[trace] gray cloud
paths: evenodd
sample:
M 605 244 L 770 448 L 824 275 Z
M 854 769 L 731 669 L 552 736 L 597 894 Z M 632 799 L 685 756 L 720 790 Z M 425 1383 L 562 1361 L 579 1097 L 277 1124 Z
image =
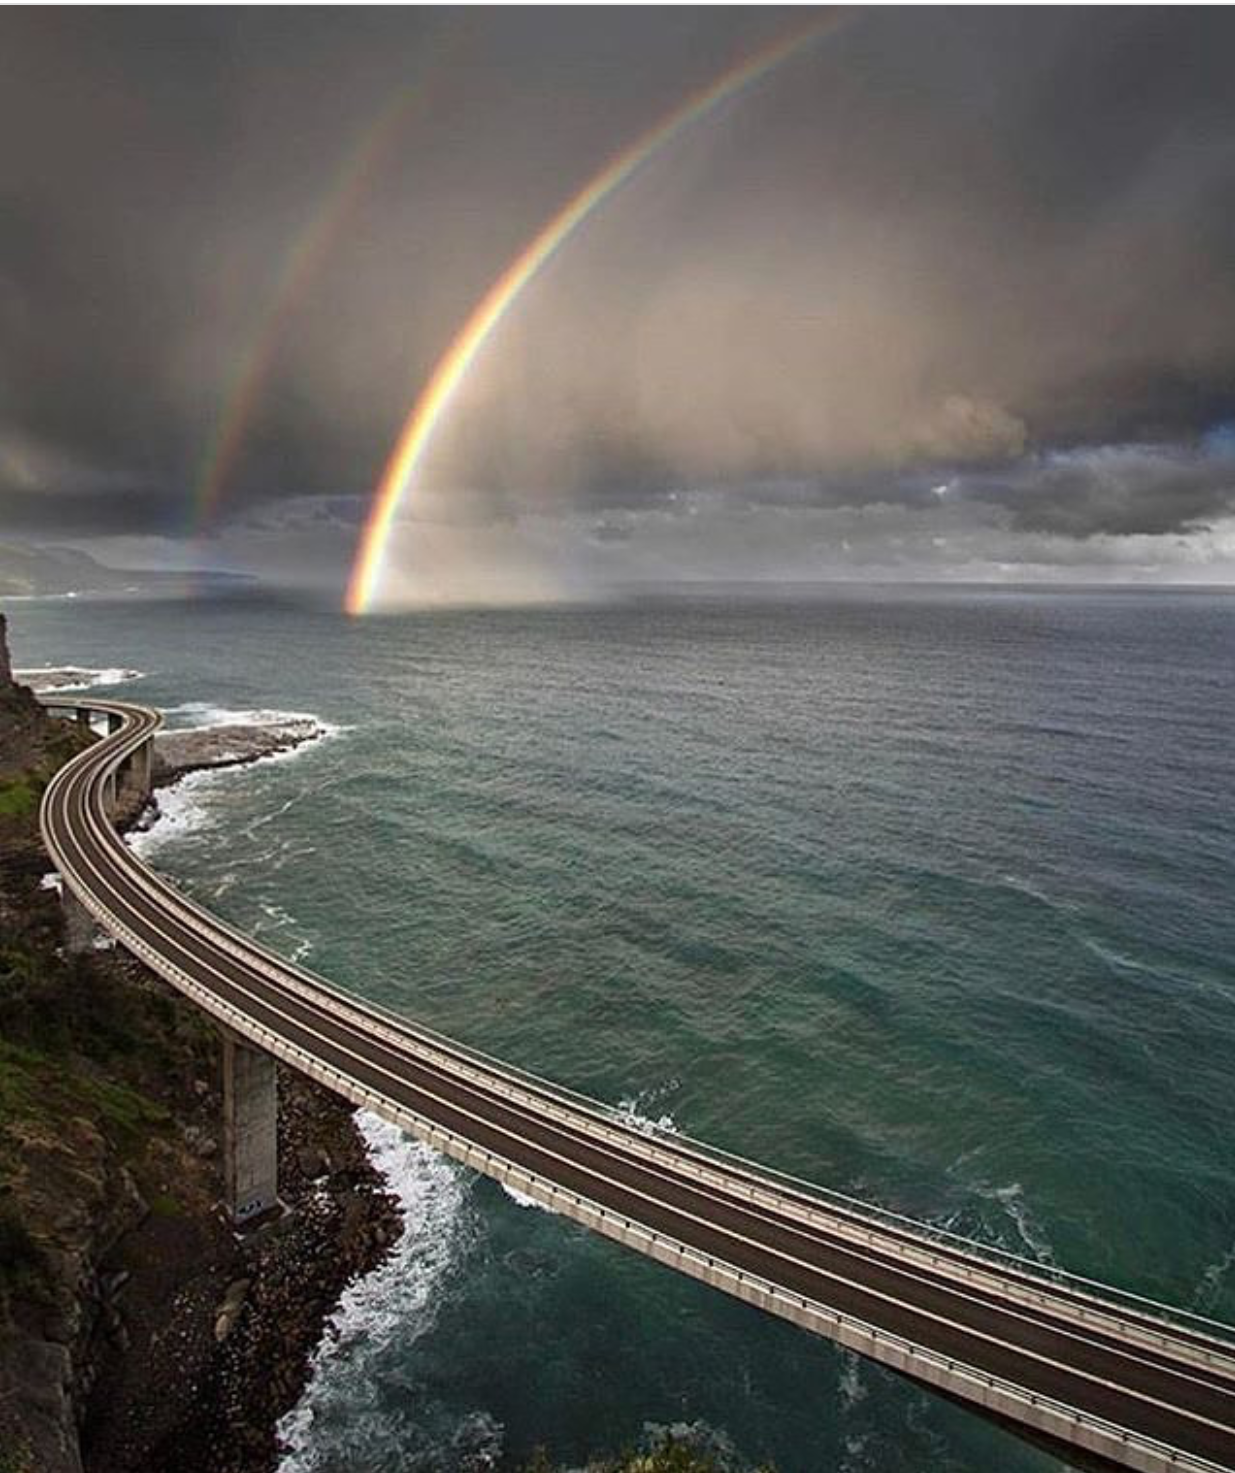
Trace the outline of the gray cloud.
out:
M 412 515 L 458 547 L 483 527 L 486 556 L 519 539 L 511 529 L 579 521 L 580 558 L 638 559 L 651 527 L 686 567 L 699 538 L 715 538 L 717 566 L 780 537 L 787 521 L 867 519 L 848 539 L 897 564 L 896 536 L 933 568 L 963 532 L 974 555 L 1096 539 L 1189 536 L 1231 514 L 1230 459 L 1201 448 L 1200 435 L 1235 414 L 1235 104 L 1227 76 L 1235 23 L 1225 11 L 898 10 L 867 12 L 668 150 L 591 221 L 504 323 L 442 428 Z M 315 540 L 320 566 L 346 561 L 363 506 L 417 387 L 479 293 L 570 190 L 683 94 L 792 18 L 763 11 L 11 11 L 0 29 L 0 531 L 30 539 L 186 532 L 223 409 L 255 361 L 250 410 L 224 485 L 219 547 L 276 549 L 280 536 Z M 508 583 L 523 588 L 554 539 L 533 537 Z M 382 148 L 372 144 L 380 117 L 395 117 Z M 366 171 L 339 186 L 362 153 Z
M 962 476 L 955 483 L 956 495 L 1007 509 L 1016 528 L 1080 538 L 1101 534 L 1154 536 L 1191 530 L 1235 513 L 1235 456 L 1173 446 L 1116 445 L 1031 457 L 995 474 Z

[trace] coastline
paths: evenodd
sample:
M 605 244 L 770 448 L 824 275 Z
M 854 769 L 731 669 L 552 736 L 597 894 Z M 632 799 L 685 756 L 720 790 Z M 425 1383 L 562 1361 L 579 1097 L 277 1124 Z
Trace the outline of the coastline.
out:
M 171 1298 L 151 1281 L 149 1295 L 141 1295 L 146 1263 L 156 1260 L 160 1227 L 154 1215 L 124 1241 L 112 1273 L 130 1273 L 130 1293 L 145 1300 L 145 1314 L 132 1317 L 141 1334 L 96 1382 L 83 1427 L 85 1473 L 133 1473 L 174 1463 L 182 1473 L 268 1473 L 284 1461 L 280 1428 L 298 1404 L 312 1373 L 313 1361 L 346 1289 L 380 1267 L 398 1241 L 402 1220 L 397 1197 L 378 1168 L 351 1106 L 292 1070 L 279 1066 L 280 1195 L 287 1210 L 278 1223 L 240 1240 L 218 1216 Z M 127 827 L 144 833 L 156 830 L 162 818 L 159 794 L 175 789 L 188 777 L 291 756 L 330 735 L 333 729 L 311 715 L 263 712 L 259 721 L 227 720 L 163 731 L 156 738 L 151 800 Z M 210 1135 L 197 1141 L 206 1161 L 217 1162 L 217 1142 Z
M 89 989 L 90 1009 L 137 1020 L 116 1059 L 117 1076 L 84 1059 L 90 1088 L 132 1101 L 141 1129 L 112 1129 L 109 1119 L 79 1119 L 66 1140 L 17 1122 L 17 1176 L 2 1183 L 30 1255 L 30 1273 L 0 1296 L 0 1379 L 6 1392 L 0 1418 L 1 1465 L 25 1473 L 142 1473 L 175 1466 L 179 1473 L 272 1473 L 283 1457 L 277 1428 L 299 1402 L 317 1352 L 344 1290 L 382 1263 L 399 1239 L 402 1223 L 398 1201 L 376 1164 L 351 1106 L 286 1069 L 279 1076 L 280 1195 L 288 1210 L 279 1221 L 240 1240 L 221 1216 L 221 1120 L 217 1041 L 202 1015 L 119 948 L 94 948 L 75 958 L 64 952 L 62 917 L 30 813 L 19 832 L 7 832 L 0 884 L 0 940 L 26 945 L 47 988 L 63 999 Z M 168 731 L 155 766 L 153 800 L 121 825 L 130 831 L 158 829 L 159 799 L 188 775 L 293 755 L 332 730 L 314 718 L 262 712 L 270 720 Z M 79 1065 L 80 1045 L 56 1067 L 70 1073 Z M 18 1022 L 17 1040 L 27 1026 L 37 1034 L 38 1017 Z

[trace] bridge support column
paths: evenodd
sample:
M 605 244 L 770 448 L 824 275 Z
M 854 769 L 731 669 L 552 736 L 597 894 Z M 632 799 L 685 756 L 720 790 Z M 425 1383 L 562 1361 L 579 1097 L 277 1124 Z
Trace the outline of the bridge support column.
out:
M 138 804 L 144 805 L 149 799 L 151 791 L 152 763 L 152 739 L 148 738 L 129 757 L 123 767 L 123 785 L 126 798 L 135 799 Z
M 61 885 L 62 904 L 64 913 L 66 946 L 71 955 L 83 953 L 91 948 L 95 935 L 95 923 L 91 914 L 77 897 L 62 880 Z
M 227 1030 L 223 1032 L 223 1084 L 225 1205 L 235 1227 L 242 1227 L 278 1209 L 277 1140 L 277 1078 L 275 1057 Z
M 144 802 L 150 799 L 153 767 L 153 737 L 145 740 L 134 755 L 135 781 Z

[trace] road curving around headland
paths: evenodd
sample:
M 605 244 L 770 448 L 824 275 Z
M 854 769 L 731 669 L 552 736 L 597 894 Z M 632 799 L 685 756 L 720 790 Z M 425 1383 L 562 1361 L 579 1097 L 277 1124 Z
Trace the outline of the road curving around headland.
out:
M 361 1002 L 267 950 L 196 905 L 142 863 L 118 835 L 107 813 L 107 793 L 119 767 L 153 737 L 161 718 L 149 707 L 80 697 L 48 698 L 47 705 L 105 714 L 115 729 L 61 769 L 48 786 L 40 812 L 43 837 L 67 887 L 111 934 L 180 992 L 262 1048 L 453 1157 L 525 1193 L 587 1227 L 1053 1442 L 1109 1464 L 1151 1473 L 1206 1473 L 1235 1468 L 1235 1342 L 1218 1326 L 1077 1280 L 1035 1272 L 1024 1263 L 807 1187 L 690 1141 L 649 1135 L 624 1125 L 598 1105 Z

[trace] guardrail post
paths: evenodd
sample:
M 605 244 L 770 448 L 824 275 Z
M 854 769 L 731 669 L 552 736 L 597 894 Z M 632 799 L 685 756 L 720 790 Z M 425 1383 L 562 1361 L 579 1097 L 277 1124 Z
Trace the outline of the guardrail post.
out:
M 223 1082 L 225 1207 L 235 1227 L 244 1227 L 278 1209 L 277 1130 L 277 1078 L 275 1057 L 228 1030 L 222 1032 L 223 1054 Z

